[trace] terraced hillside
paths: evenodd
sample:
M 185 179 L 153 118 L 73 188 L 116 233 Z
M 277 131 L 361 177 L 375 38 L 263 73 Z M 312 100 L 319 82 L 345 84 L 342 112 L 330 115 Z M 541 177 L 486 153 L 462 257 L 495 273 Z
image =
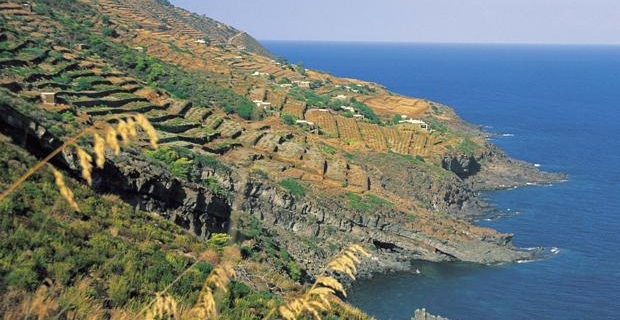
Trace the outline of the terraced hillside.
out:
M 58 313 L 68 317 L 86 314 L 78 305 L 85 303 L 106 318 L 122 310 L 135 314 L 153 295 L 169 285 L 184 267 L 205 262 L 203 249 L 212 248 L 208 262 L 189 282 L 177 282 L 189 292 L 184 297 L 180 287 L 171 291 L 187 307 L 194 302 L 211 265 L 226 259 L 222 250 L 236 250 L 236 271 L 243 276 L 234 292 L 240 295 L 224 312 L 233 320 L 244 312 L 243 301 L 257 304 L 259 318 L 269 313 L 271 298 L 296 292 L 318 274 L 329 258 L 351 243 L 362 243 L 374 257 L 361 264 L 366 273 L 406 267 L 411 259 L 454 260 L 489 263 L 510 261 L 530 257 L 531 253 L 518 251 L 510 245 L 510 236 L 475 226 L 460 218 L 484 207 L 470 181 L 485 173 L 484 161 L 505 174 L 515 164 L 485 142 L 482 135 L 461 121 L 449 108 L 429 101 L 398 96 L 375 84 L 306 70 L 285 61 L 275 61 L 257 45 L 246 46 L 252 39 L 225 25 L 154 0 L 38 1 L 0 3 L 0 126 L 3 154 L 14 152 L 30 164 L 94 125 L 117 126 L 124 117 L 143 114 L 158 133 L 158 149 L 151 149 L 151 138 L 141 131 L 138 139 L 124 146 L 118 155 L 108 150 L 103 168 L 94 169 L 90 187 L 80 178 L 83 165 L 75 148 L 67 148 L 50 162 L 72 179 L 80 207 L 121 205 L 120 211 L 134 219 L 127 221 L 94 208 L 92 218 L 55 203 L 49 215 L 62 235 L 73 234 L 63 222 L 91 225 L 89 219 L 106 224 L 105 241 L 153 258 L 166 277 L 130 282 L 148 267 L 134 267 L 130 259 L 113 266 L 114 249 L 91 242 L 86 232 L 75 245 L 104 250 L 101 261 L 90 256 L 86 262 L 48 259 L 48 252 L 63 250 L 58 243 L 52 249 L 44 240 L 33 244 L 25 240 L 46 224 L 26 223 L 28 214 L 42 210 L 41 201 L 22 202 L 18 195 L 2 203 L 2 234 L 12 239 L 5 246 L 0 271 L 3 295 L 14 305 L 26 305 L 42 287 L 58 297 L 92 288 L 92 297 L 56 298 Z M 168 219 L 180 228 L 135 231 L 128 223 L 136 218 L 157 224 Z M 17 160 L 4 159 L 0 169 L 7 174 L 0 187 L 6 189 L 15 173 L 27 171 Z M 48 173 L 26 188 L 47 191 L 46 203 L 53 201 Z M 76 143 L 84 150 L 94 152 L 93 142 L 81 137 Z M 228 248 L 223 244 L 215 234 L 226 232 L 233 236 Z M 62 265 L 73 271 L 68 278 L 61 277 Z M 28 282 L 15 281 L 23 274 L 28 275 Z M 44 250 L 44 258 L 32 254 Z M 174 239 L 173 246 L 161 239 Z

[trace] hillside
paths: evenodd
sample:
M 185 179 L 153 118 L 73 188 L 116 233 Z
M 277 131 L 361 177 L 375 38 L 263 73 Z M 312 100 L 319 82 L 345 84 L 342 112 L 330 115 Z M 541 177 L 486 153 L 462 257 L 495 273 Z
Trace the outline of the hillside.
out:
M 156 149 L 146 131 L 117 151 L 107 150 L 103 167 L 92 169 L 92 186 L 83 177 L 83 162 L 75 146 L 65 149 L 50 162 L 67 177 L 81 211 L 75 211 L 59 197 L 47 166 L 1 202 L 3 244 L 0 269 L 3 318 L 12 318 L 35 312 L 67 318 L 100 317 L 124 318 L 136 313 L 177 278 L 168 291 L 183 309 L 194 304 L 209 273 L 216 265 L 233 264 L 238 278 L 232 282 L 220 314 L 224 318 L 262 318 L 284 298 L 302 291 L 323 272 L 329 260 L 349 245 L 361 244 L 373 257 L 362 260 L 359 269 L 362 274 L 407 268 L 412 259 L 498 263 L 532 258 L 536 253 L 517 250 L 509 243 L 512 236 L 474 225 L 468 219 L 488 208 L 478 197 L 476 191 L 553 180 L 559 177 L 542 173 L 532 166 L 506 157 L 501 151 L 486 142 L 483 134 L 460 119 L 449 107 L 431 101 L 400 96 L 375 83 L 337 77 L 276 60 L 250 36 L 218 22 L 154 0 L 38 1 L 0 3 L 0 122 L 2 157 L 0 190 L 4 190 L 37 161 L 85 130 L 114 127 L 138 114 L 149 120 L 159 137 Z M 84 136 L 75 143 L 88 152 L 96 152 L 95 141 Z M 336 311 L 344 318 L 364 316 L 340 303 Z

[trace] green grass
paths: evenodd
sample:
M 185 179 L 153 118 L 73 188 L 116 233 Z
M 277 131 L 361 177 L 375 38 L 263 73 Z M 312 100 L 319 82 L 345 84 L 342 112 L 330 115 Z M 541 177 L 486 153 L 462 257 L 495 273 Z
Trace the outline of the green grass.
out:
M 336 148 L 332 147 L 332 146 L 324 144 L 322 144 L 320 145 L 320 149 L 323 153 L 327 154 L 332 155 L 336 154 L 337 151 Z
M 458 146 L 457 148 L 459 151 L 469 155 L 473 154 L 479 147 L 479 145 L 468 138 L 464 138 Z
M 290 191 L 292 195 L 296 198 L 300 198 L 304 196 L 305 195 L 305 191 L 303 187 L 298 181 L 298 180 L 291 178 L 287 178 L 279 182 L 279 185 L 286 189 Z
M 80 213 L 72 211 L 60 196 L 50 173 L 44 169 L 32 177 L 7 198 L 0 202 L 0 234 L 6 235 L 0 245 L 0 286 L 5 290 L 16 292 L 23 290 L 31 293 L 50 279 L 55 284 L 66 288 L 58 298 L 60 309 L 76 310 L 76 306 L 86 303 L 109 303 L 111 307 L 139 306 L 151 299 L 153 293 L 163 289 L 188 267 L 194 261 L 180 252 L 200 252 L 208 246 L 195 237 L 184 232 L 177 226 L 163 219 L 153 217 L 137 210 L 113 196 L 100 196 L 92 192 L 88 186 L 67 179 L 67 186 L 72 189 L 81 209 Z M 209 263 L 202 263 L 171 287 L 170 291 L 177 299 L 183 297 L 185 306 L 193 303 L 211 269 Z M 35 162 L 33 158 L 0 141 L 0 155 L 3 159 L 15 161 L 5 166 L 0 166 L 0 184 L 5 185 L 13 181 Z M 93 283 L 92 291 L 85 293 L 87 298 L 72 295 L 81 281 L 87 279 Z M 76 317 L 86 318 L 77 311 Z
M 364 212 L 373 212 L 381 208 L 393 208 L 394 204 L 387 200 L 376 195 L 372 194 L 368 194 L 363 196 L 352 192 L 347 192 L 346 195 L 348 202 L 349 207 L 354 210 Z

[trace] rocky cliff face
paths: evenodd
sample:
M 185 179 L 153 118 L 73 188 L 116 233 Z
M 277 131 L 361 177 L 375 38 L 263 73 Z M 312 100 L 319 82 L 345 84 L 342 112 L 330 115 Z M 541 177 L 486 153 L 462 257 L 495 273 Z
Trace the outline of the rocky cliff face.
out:
M 401 155 L 383 154 L 360 155 L 356 161 L 364 163 L 372 182 L 371 191 L 378 193 L 398 193 L 402 198 L 411 200 L 398 207 L 387 205 L 377 207 L 375 211 L 361 212 L 350 207 L 347 199 L 328 194 L 319 189 L 307 188 L 307 195 L 300 198 L 266 178 L 243 168 L 222 172 L 206 169 L 196 175 L 215 177 L 233 196 L 229 200 L 210 191 L 203 186 L 173 177 L 164 169 L 148 161 L 130 149 L 107 161 L 104 169 L 94 171 L 94 188 L 102 192 L 116 194 L 139 209 L 156 212 L 201 236 L 228 230 L 231 213 L 235 211 L 254 216 L 278 235 L 277 241 L 287 249 L 297 262 L 312 273 L 318 271 L 325 260 L 346 243 L 364 243 L 374 248 L 373 258 L 365 263 L 365 272 L 407 269 L 410 260 L 419 259 L 438 261 L 465 261 L 481 263 L 496 263 L 530 258 L 532 253 L 520 251 L 510 245 L 511 236 L 476 227 L 452 216 L 461 216 L 468 212 L 476 212 L 484 207 L 471 187 L 457 176 L 421 162 L 403 162 Z M 28 147 L 36 154 L 48 153 L 61 144 L 60 140 L 35 121 L 5 105 L 1 120 L 15 138 L 29 137 Z M 67 152 L 55 160 L 79 176 L 79 167 L 73 154 Z M 435 215 L 436 211 L 443 211 L 444 215 Z

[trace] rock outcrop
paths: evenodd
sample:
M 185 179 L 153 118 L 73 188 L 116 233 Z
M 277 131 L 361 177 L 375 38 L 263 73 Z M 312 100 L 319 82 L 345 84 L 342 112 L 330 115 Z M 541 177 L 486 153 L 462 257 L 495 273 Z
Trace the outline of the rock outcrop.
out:
M 411 320 L 448 320 L 450 319 L 439 316 L 435 316 L 427 312 L 425 308 L 421 308 L 423 309 L 417 309 L 414 314 L 414 317 L 411 318 Z

